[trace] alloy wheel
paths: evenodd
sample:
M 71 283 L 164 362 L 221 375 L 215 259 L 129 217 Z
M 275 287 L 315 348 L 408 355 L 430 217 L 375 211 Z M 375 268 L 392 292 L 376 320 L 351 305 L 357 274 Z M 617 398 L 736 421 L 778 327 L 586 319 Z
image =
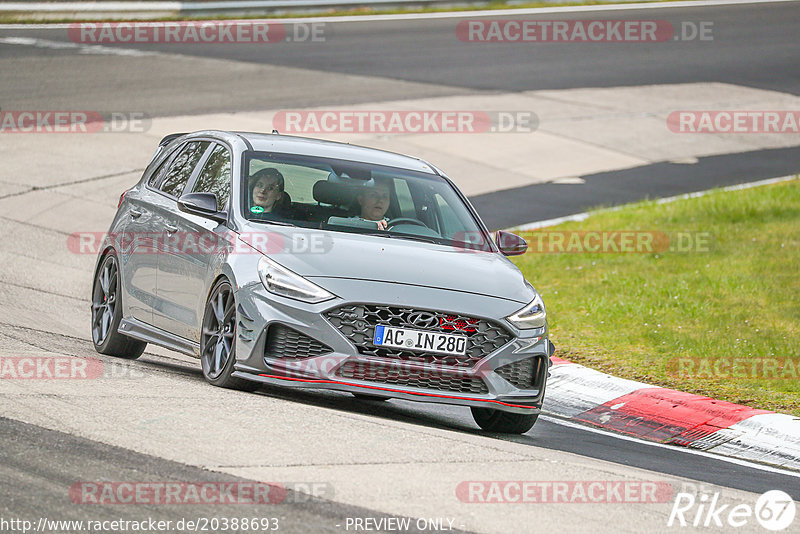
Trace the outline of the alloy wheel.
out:
M 202 332 L 201 346 L 202 350 L 202 363 L 204 372 L 208 378 L 214 379 L 219 377 L 234 354 L 235 348 L 234 344 L 235 328 L 235 300 L 230 285 L 224 283 L 217 286 L 207 304 Z
M 93 339 L 96 345 L 102 345 L 108 336 L 112 325 L 118 299 L 118 270 L 116 258 L 109 255 L 102 266 L 95 283 L 92 302 L 92 331 Z

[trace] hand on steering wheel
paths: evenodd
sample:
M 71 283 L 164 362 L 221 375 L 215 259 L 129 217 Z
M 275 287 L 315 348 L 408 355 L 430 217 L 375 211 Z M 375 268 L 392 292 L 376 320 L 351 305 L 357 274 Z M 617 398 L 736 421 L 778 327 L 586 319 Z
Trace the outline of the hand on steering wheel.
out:
M 392 227 L 398 224 L 412 224 L 421 226 L 427 228 L 426 224 L 416 219 L 404 217 L 400 217 L 387 221 L 387 229 Z

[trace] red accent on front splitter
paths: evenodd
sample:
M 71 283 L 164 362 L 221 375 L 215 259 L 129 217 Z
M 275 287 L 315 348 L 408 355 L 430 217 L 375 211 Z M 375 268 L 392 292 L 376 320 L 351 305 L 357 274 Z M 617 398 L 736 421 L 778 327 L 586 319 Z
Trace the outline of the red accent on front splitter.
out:
M 553 364 L 553 365 L 568 364 L 572 364 L 573 362 L 560 358 L 553 356 L 551 356 L 551 360 Z
M 758 414 L 773 413 L 766 410 L 760 410 L 724 401 L 664 388 L 642 388 L 596 407 L 574 417 L 575 420 L 619 432 L 639 437 L 646 440 L 687 445 L 712 433 Z
M 535 409 L 535 407 L 507 403 L 500 401 L 488 399 L 479 399 L 426 393 L 405 391 L 383 387 L 371 386 L 333 380 L 295 378 L 275 375 L 261 374 L 257 376 L 290 381 L 297 381 L 309 383 L 320 383 L 339 384 L 366 389 L 402 393 L 420 396 L 424 396 L 462 400 L 476 401 L 496 404 L 511 407 L 520 408 Z

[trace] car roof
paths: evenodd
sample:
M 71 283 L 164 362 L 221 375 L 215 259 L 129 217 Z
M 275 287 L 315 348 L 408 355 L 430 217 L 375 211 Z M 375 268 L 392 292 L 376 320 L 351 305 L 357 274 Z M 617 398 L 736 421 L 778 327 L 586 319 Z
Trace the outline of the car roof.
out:
M 212 130 L 189 133 L 186 138 L 201 136 L 215 136 L 231 142 L 233 137 L 237 137 L 249 144 L 256 151 L 272 152 L 337 159 L 379 165 L 387 166 L 438 175 L 433 166 L 418 158 L 413 157 L 382 150 L 344 143 L 304 137 L 283 135 L 277 133 L 235 132 Z

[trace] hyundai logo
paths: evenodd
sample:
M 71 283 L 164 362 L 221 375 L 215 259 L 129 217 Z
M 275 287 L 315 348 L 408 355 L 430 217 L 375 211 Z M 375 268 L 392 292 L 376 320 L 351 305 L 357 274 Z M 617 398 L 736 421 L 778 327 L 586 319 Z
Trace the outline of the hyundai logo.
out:
M 408 321 L 415 326 L 422 328 L 431 328 L 438 325 L 439 321 L 436 315 L 432 313 L 426 312 L 416 312 L 408 315 Z

